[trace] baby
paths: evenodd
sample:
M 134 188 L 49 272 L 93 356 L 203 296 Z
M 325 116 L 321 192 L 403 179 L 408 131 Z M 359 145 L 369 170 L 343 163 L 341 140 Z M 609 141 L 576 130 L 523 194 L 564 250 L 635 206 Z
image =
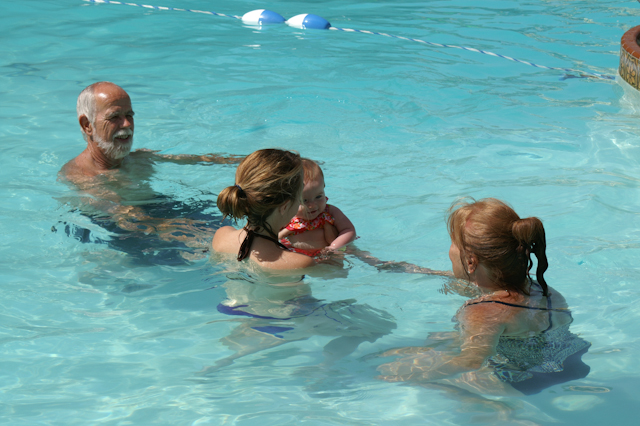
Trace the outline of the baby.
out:
M 317 255 L 324 250 L 333 250 L 338 249 L 354 240 L 356 236 L 355 228 L 351 222 L 337 207 L 327 204 L 328 199 L 324 191 L 325 186 L 323 173 L 317 163 L 308 159 L 303 159 L 304 179 L 304 186 L 302 196 L 302 203 L 299 207 L 297 213 L 286 228 L 282 229 L 279 233 L 279 237 L 284 245 L 295 251 L 312 257 Z

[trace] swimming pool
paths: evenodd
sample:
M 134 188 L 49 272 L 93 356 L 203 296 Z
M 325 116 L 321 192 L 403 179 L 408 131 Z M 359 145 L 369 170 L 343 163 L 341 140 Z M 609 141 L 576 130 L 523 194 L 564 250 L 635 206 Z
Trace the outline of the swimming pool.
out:
M 630 424 L 637 403 L 639 294 L 640 132 L 637 125 L 640 96 L 619 81 L 576 78 L 472 52 L 431 47 L 375 35 L 293 29 L 284 25 L 253 29 L 231 18 L 66 0 L 4 3 L 0 63 L 2 162 L 2 276 L 1 417 L 11 425 L 219 425 L 263 425 L 570 424 Z M 443 220 L 446 209 L 458 196 L 496 197 L 509 201 L 521 215 L 541 217 L 547 230 L 550 284 L 563 292 L 574 312 L 572 330 L 593 344 L 583 359 L 592 369 L 588 377 L 526 398 L 486 398 L 376 381 L 377 353 L 393 347 L 420 345 L 430 332 L 453 330 L 451 318 L 464 299 L 440 292 L 443 280 L 437 277 L 383 273 L 353 258 L 341 275 L 307 278 L 303 290 L 309 314 L 286 344 L 262 349 L 260 337 L 272 339 L 267 333 L 245 333 L 257 319 L 223 314 L 216 307 L 236 289 L 222 265 L 205 258 L 177 264 L 143 263 L 103 243 L 83 243 L 66 235 L 64 223 L 91 229 L 97 236 L 110 236 L 68 205 L 73 192 L 55 179 L 59 168 L 84 148 L 75 116 L 75 100 L 82 87 L 103 79 L 122 85 L 131 95 L 136 114 L 136 146 L 176 153 L 248 153 L 263 147 L 283 147 L 324 162 L 328 197 L 352 219 L 361 238 L 356 245 L 382 259 L 406 261 L 447 270 L 449 242 Z M 640 23 L 638 3 L 614 1 L 488 1 L 320 2 L 284 1 L 261 4 L 249 1 L 159 0 L 150 4 L 237 14 L 264 7 L 288 17 L 301 13 L 317 13 L 338 27 L 362 29 L 482 49 L 541 64 L 616 75 L 620 39 L 625 30 Z M 234 166 L 181 166 L 162 164 L 148 183 L 154 191 L 186 204 L 211 205 L 220 189 L 233 183 Z M 346 319 L 372 333 L 351 353 L 324 366 L 323 348 L 344 330 L 319 329 L 319 316 Z M 233 355 L 233 346 L 257 349 L 216 370 L 209 368 Z

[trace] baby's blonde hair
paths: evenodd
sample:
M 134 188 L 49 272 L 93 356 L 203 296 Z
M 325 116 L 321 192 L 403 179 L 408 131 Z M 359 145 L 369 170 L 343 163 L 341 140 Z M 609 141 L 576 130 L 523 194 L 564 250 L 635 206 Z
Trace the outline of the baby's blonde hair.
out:
M 324 175 L 321 169 L 317 163 L 311 159 L 303 158 L 302 161 L 302 165 L 304 172 L 304 182 L 305 184 L 309 182 L 315 181 L 321 178 L 324 180 Z

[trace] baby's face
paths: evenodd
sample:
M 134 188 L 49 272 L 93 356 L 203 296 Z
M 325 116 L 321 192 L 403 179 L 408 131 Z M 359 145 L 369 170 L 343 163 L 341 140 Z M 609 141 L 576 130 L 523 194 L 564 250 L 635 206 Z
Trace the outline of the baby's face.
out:
M 305 183 L 302 194 L 302 204 L 298 207 L 297 217 L 307 220 L 312 220 L 314 219 L 323 212 L 326 206 L 326 198 L 324 190 L 325 185 L 322 176 L 317 179 Z

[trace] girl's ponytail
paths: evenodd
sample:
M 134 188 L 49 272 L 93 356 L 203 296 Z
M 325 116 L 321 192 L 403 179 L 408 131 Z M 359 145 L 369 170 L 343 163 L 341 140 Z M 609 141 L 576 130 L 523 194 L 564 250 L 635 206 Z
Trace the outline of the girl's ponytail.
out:
M 544 228 L 542 222 L 536 217 L 521 219 L 514 222 L 512 226 L 512 232 L 514 237 L 519 243 L 518 250 L 524 250 L 528 262 L 527 269 L 528 273 L 533 265 L 531 258 L 531 253 L 535 254 L 538 262 L 536 273 L 536 278 L 542 289 L 545 296 L 548 296 L 548 287 L 543 275 L 548 267 L 548 263 L 546 255 L 546 240 Z

